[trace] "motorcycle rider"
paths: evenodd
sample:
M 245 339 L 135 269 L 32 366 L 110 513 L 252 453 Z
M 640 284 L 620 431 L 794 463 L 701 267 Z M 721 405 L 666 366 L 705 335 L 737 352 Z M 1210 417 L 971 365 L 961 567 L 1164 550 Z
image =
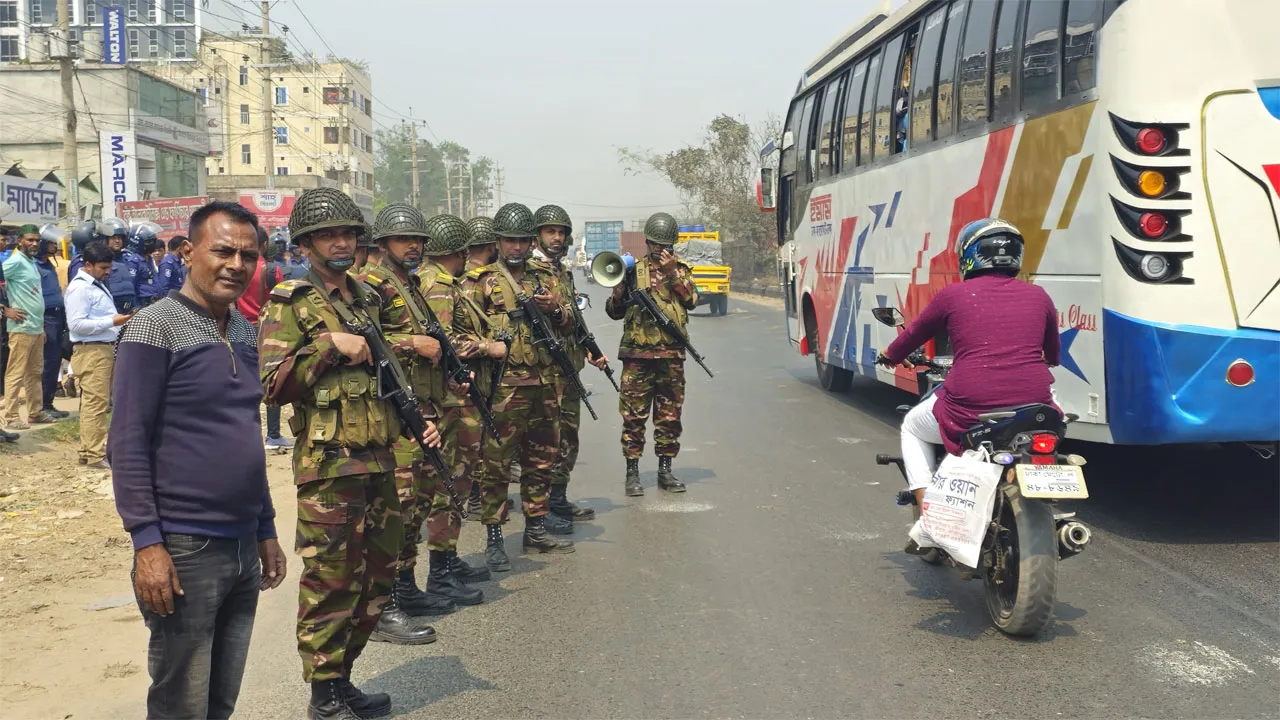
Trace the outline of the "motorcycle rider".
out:
M 950 339 L 955 359 L 943 386 L 908 412 L 901 427 L 901 450 L 910 490 L 921 504 L 925 489 L 937 467 L 933 445 L 943 444 L 949 454 L 960 455 L 962 433 L 977 424 L 979 415 L 1002 408 L 1034 403 L 1053 404 L 1051 367 L 1059 365 L 1058 313 L 1045 289 L 1018 279 L 1025 245 L 1021 232 L 1013 225 L 994 217 L 970 222 L 959 231 L 955 246 L 962 282 L 946 286 L 877 358 L 878 365 L 915 367 L 905 358 L 919 346 L 943 333 Z

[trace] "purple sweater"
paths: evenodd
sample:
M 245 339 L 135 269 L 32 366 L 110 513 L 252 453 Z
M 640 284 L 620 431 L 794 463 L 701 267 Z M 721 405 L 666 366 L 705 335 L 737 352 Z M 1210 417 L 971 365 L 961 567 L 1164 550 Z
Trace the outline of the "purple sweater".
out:
M 901 363 L 912 351 L 945 330 L 954 349 L 954 364 L 933 408 L 949 453 L 958 455 L 963 432 L 976 424 L 978 415 L 1001 408 L 1030 403 L 1053 403 L 1050 390 L 1053 380 L 1049 367 L 1059 365 L 1060 351 L 1057 310 L 1043 288 L 1004 275 L 990 274 L 945 287 L 883 354 L 894 364 Z
M 275 538 L 274 510 L 268 490 L 259 409 L 263 393 L 258 371 L 255 331 L 242 315 L 231 308 L 225 342 L 212 315 L 177 292 L 143 309 L 126 325 L 118 342 L 114 376 L 114 404 L 108 447 L 117 509 L 137 549 L 162 542 L 164 532 L 221 538 Z

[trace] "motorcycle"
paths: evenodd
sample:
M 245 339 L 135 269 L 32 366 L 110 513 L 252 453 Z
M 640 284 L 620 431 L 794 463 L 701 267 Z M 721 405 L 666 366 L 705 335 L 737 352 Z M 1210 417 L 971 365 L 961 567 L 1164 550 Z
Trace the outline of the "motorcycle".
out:
M 1056 601 L 1059 562 L 1081 553 L 1092 538 L 1090 528 L 1075 518 L 1075 512 L 1063 512 L 1056 503 L 1066 499 L 1085 499 L 1088 495 L 1082 469 L 1087 460 L 1077 454 L 1059 454 L 1059 445 L 1066 435 L 1067 424 L 1079 418 L 1071 414 L 1064 417 L 1054 405 L 1031 404 L 992 411 L 979 416 L 979 423 L 962 434 L 962 449 L 981 451 L 993 462 L 1004 467 L 976 569 L 959 564 L 940 548 L 921 548 L 921 560 L 932 565 L 948 565 L 965 573 L 968 579 L 982 579 L 989 614 L 995 627 L 1011 636 L 1037 636 L 1051 621 Z M 919 348 L 907 360 L 923 369 L 924 390 L 919 401 L 925 401 L 943 385 L 954 358 L 947 356 L 928 357 Z M 897 308 L 875 308 L 872 312 L 877 322 L 900 329 L 906 322 Z M 913 519 L 919 521 L 922 512 L 913 492 L 904 489 L 897 496 L 897 505 L 912 507 Z M 907 476 L 902 458 L 881 453 L 875 457 L 878 465 L 895 465 L 906 480 Z M 904 404 L 896 409 L 904 416 L 912 407 Z M 939 461 L 946 455 L 941 445 L 937 447 Z

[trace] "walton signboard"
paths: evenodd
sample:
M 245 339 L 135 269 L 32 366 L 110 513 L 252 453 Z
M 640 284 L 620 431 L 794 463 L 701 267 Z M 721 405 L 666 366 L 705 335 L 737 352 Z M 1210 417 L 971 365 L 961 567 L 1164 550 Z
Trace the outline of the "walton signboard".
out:
M 127 61 L 126 48 L 125 15 L 123 6 L 115 5 L 101 7 L 103 20 L 103 40 L 104 48 L 103 62 L 107 64 L 125 65 Z

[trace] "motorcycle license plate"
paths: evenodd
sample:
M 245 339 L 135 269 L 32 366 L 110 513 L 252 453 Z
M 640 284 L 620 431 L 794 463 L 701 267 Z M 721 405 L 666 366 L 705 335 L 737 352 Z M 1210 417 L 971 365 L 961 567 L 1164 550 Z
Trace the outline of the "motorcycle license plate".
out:
M 1022 496 L 1028 498 L 1055 499 L 1083 499 L 1089 496 L 1081 467 L 1070 465 L 1016 465 L 1016 475 Z

